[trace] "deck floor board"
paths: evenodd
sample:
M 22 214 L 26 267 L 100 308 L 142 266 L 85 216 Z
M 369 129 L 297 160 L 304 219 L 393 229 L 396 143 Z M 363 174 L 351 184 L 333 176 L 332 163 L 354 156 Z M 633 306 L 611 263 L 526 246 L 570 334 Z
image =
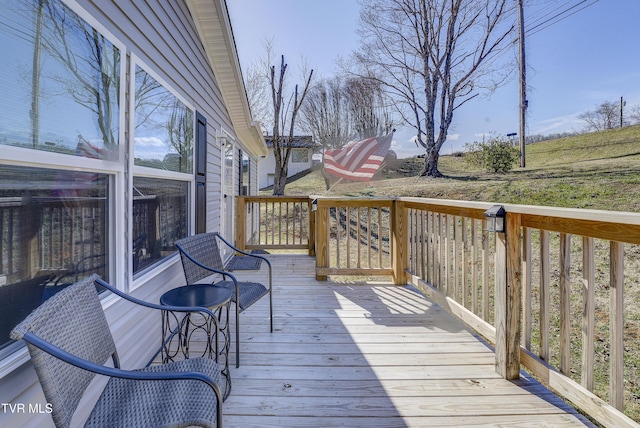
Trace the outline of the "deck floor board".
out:
M 363 283 L 316 281 L 313 257 L 270 255 L 274 270 L 274 333 L 268 333 L 268 299 L 263 299 L 241 315 L 241 366 L 235 369 L 235 343 L 230 352 L 232 391 L 223 407 L 225 427 L 419 427 L 450 426 L 569 427 L 591 425 L 585 418 L 525 373 L 518 382 L 505 381 L 496 374 L 493 349 L 453 317 L 410 287 L 395 286 L 388 282 Z M 266 268 L 263 262 L 261 271 L 234 271 L 240 279 L 257 280 Z

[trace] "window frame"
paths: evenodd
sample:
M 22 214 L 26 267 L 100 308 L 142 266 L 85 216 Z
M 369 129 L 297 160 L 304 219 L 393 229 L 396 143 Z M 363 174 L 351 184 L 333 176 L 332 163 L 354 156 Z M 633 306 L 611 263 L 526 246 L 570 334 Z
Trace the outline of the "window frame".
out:
M 133 235 L 133 200 L 132 193 L 134 177 L 176 180 L 189 183 L 186 197 L 187 203 L 187 231 L 188 235 L 193 233 L 195 226 L 195 136 L 197 111 L 194 105 L 183 97 L 178 91 L 140 57 L 134 53 L 130 53 L 129 70 L 129 98 L 128 103 L 129 121 L 124 125 L 128 130 L 128 156 L 126 192 L 127 217 L 126 235 L 130 237 Z M 154 79 L 188 108 L 192 111 L 193 132 L 191 149 L 192 153 L 192 170 L 188 172 L 180 172 L 164 170 L 145 166 L 135 165 L 135 149 L 134 145 L 135 135 L 135 93 L 136 83 L 135 74 L 137 66 Z M 128 256 L 125 262 L 127 274 L 128 291 L 133 291 L 164 270 L 167 262 L 177 262 L 177 254 L 163 258 L 134 274 L 132 257 Z M 125 254 L 131 255 L 133 251 L 132 239 L 126 239 L 127 250 Z
M 74 0 L 58 0 L 76 14 L 108 40 L 120 53 L 118 98 L 120 102 L 118 117 L 118 142 L 116 159 L 110 160 L 93 158 L 7 145 L 0 145 L 2 152 L 0 164 L 6 165 L 103 174 L 108 177 L 107 207 L 106 225 L 108 229 L 107 244 L 109 281 L 126 292 L 125 270 L 123 264 L 118 262 L 118 255 L 125 253 L 126 245 L 124 234 L 125 229 L 123 223 L 116 220 L 125 216 L 125 202 L 119 195 L 124 195 L 126 171 L 125 159 L 127 115 L 124 106 L 126 98 L 127 60 L 128 51 L 126 45 Z M 26 346 L 8 347 L 0 355 L 0 379 L 12 373 L 30 359 Z M 104 309 L 110 306 L 117 300 L 108 292 L 107 295 L 100 297 Z

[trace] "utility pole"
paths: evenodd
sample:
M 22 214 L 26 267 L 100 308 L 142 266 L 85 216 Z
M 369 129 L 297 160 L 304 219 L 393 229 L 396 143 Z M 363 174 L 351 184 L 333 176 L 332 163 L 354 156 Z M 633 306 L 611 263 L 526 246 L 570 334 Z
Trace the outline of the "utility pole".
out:
M 524 168 L 526 164 L 525 157 L 525 130 L 526 110 L 528 106 L 528 101 L 526 95 L 526 71 L 525 48 L 525 38 L 524 19 L 523 0 L 518 0 L 518 12 L 519 34 L 519 68 L 520 76 L 519 80 L 520 98 L 519 140 L 520 150 L 520 167 Z
M 624 127 L 623 126 L 623 107 L 626 103 L 623 100 L 623 96 L 621 96 L 620 99 L 620 128 Z

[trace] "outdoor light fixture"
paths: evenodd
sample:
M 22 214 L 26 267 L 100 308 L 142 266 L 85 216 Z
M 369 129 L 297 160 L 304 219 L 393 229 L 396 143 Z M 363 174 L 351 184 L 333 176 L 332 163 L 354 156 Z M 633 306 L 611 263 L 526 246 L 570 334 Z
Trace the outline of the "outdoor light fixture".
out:
M 315 212 L 316 210 L 317 212 L 317 207 L 318 201 L 317 199 L 313 199 L 312 203 L 311 210 Z
M 484 230 L 491 232 L 496 232 L 505 233 L 505 216 L 506 212 L 503 206 L 495 205 L 483 213 L 487 220 L 486 229 Z

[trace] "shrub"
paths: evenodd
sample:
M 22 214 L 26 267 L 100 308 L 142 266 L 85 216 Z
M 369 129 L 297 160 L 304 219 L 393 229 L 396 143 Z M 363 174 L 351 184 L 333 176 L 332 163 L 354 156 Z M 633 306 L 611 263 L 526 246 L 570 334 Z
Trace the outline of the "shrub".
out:
M 480 142 L 468 143 L 465 145 L 466 151 L 465 156 L 465 160 L 472 165 L 479 167 L 488 172 L 499 173 L 505 173 L 511 170 L 519 158 L 519 150 L 515 147 L 511 146 L 510 142 L 500 137 L 495 137 L 485 142 Z

